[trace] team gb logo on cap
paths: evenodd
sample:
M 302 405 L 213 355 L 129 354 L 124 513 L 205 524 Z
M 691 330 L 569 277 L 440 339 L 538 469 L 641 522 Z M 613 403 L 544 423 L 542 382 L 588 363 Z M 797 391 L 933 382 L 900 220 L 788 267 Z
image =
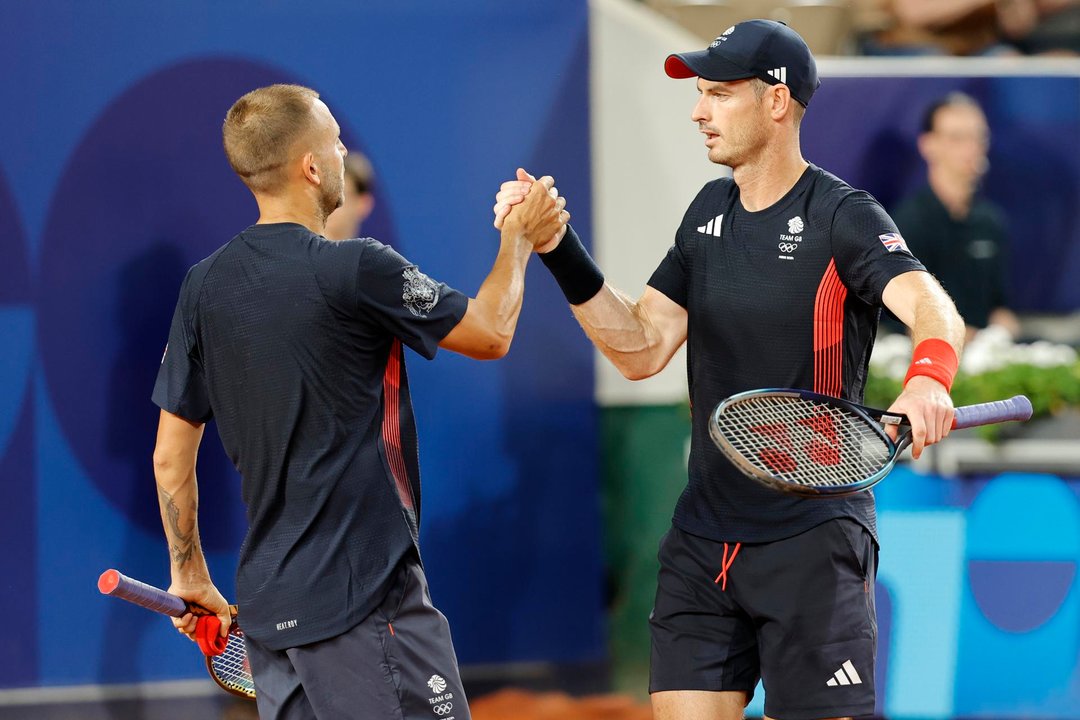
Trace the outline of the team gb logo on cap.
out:
M 716 47 L 722 43 L 727 40 L 727 36 L 731 35 L 735 31 L 735 26 L 731 26 L 721 34 L 721 36 L 717 37 L 709 47 Z

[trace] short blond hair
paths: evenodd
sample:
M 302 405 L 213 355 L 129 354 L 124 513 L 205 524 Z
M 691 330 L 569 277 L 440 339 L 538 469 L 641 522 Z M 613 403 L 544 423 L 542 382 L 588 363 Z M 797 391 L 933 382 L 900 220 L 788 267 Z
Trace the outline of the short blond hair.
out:
M 285 178 L 284 169 L 294 144 L 313 124 L 312 102 L 320 96 L 316 91 L 299 85 L 277 84 L 254 90 L 239 98 L 228 111 L 223 126 L 223 144 L 229 164 L 251 190 L 258 192 L 272 192 L 281 187 Z

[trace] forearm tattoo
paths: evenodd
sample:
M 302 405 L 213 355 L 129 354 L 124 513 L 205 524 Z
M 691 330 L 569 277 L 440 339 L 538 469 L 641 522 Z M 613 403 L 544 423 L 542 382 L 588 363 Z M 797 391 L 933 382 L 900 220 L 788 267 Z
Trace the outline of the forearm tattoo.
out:
M 171 494 L 166 491 L 158 485 L 159 501 L 163 512 L 168 538 L 170 542 L 170 552 L 173 563 L 180 569 L 192 558 L 196 542 L 196 522 L 197 502 L 193 500 L 189 506 L 190 518 L 183 517 L 183 524 L 190 524 L 190 529 L 186 532 L 181 528 L 182 518 L 182 512 L 175 502 Z

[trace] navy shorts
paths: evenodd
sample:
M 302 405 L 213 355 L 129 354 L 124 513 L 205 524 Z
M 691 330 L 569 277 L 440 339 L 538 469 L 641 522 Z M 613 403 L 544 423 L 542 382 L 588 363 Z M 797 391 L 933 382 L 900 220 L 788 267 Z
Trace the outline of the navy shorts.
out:
M 750 697 L 760 678 L 765 688 L 765 711 L 768 716 L 785 720 L 808 720 L 827 717 L 872 715 L 875 708 L 874 675 L 877 631 L 874 594 L 878 547 L 869 532 L 858 523 L 844 518 L 829 521 L 796 536 L 769 543 L 737 545 L 704 539 L 673 527 L 662 541 L 656 601 L 650 619 L 652 642 L 650 692 L 678 690 L 743 691 Z
M 254 678 L 260 720 L 306 720 L 333 718 L 352 718 L 358 720 L 470 720 L 470 712 L 462 684 L 446 618 L 432 604 L 424 572 L 412 552 L 399 564 L 395 581 L 382 604 L 357 626 L 338 636 L 320 642 L 281 651 L 268 650 L 249 638 L 245 640 Z

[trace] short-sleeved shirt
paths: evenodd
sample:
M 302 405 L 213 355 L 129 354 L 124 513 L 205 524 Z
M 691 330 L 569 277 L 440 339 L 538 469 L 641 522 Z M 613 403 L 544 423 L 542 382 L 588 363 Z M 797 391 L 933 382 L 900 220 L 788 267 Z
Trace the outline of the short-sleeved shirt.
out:
M 836 517 L 851 517 L 877 534 L 872 493 L 832 499 L 803 499 L 766 488 L 746 477 L 715 447 L 708 434 L 708 416 L 719 402 L 734 393 L 763 388 L 800 388 L 861 402 L 883 289 L 896 275 L 924 268 L 908 251 L 892 220 L 870 195 L 811 165 L 786 195 L 764 211 L 748 212 L 741 204 L 738 185 L 726 177 L 704 186 L 685 214 L 674 243 L 647 284 L 688 310 L 688 376 L 692 415 L 692 430 L 688 485 L 677 504 L 673 524 L 688 532 L 718 541 L 765 542 L 789 537 Z
M 391 248 L 370 238 L 332 242 L 295 223 L 252 225 L 187 272 L 152 398 L 162 409 L 192 421 L 216 420 L 223 446 L 240 473 L 249 528 L 240 553 L 236 590 L 243 630 L 273 650 L 292 647 L 334 636 L 360 623 L 382 599 L 398 562 L 416 542 L 420 509 L 418 450 L 402 345 L 432 359 L 439 343 L 464 316 L 469 298 L 429 277 Z M 214 495 L 203 489 L 203 504 Z
M 990 314 L 994 309 L 1007 307 L 1006 276 L 1008 249 L 1005 227 L 1001 211 L 986 199 L 976 196 L 966 218 L 953 218 L 930 187 L 926 186 L 902 203 L 893 216 L 910 249 L 938 280 L 953 299 L 966 324 L 981 328 L 987 326 Z

